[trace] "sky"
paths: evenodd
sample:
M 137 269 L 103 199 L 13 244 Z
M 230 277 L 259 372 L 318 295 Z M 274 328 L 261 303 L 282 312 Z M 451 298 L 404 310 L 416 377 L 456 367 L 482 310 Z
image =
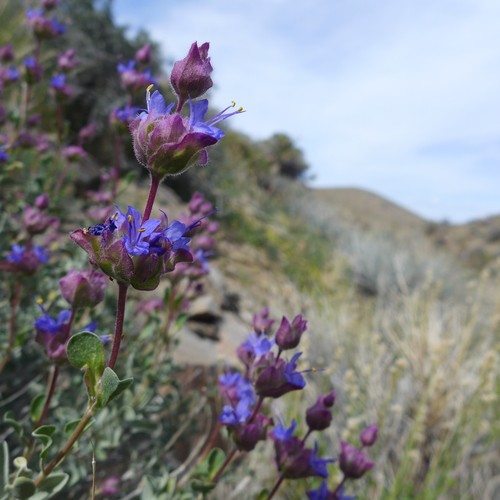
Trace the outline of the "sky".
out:
M 192 42 L 209 42 L 215 87 L 211 94 L 211 106 L 222 109 L 234 100 L 247 111 L 230 119 L 234 128 L 256 139 L 264 139 L 279 131 L 288 134 L 303 152 L 310 169 L 312 187 L 358 187 L 378 193 L 428 219 L 458 223 L 500 213 L 500 0 L 114 0 L 114 16 L 118 24 L 129 26 L 131 35 L 139 28 L 145 29 L 160 44 L 165 55 L 174 60 L 184 58 Z

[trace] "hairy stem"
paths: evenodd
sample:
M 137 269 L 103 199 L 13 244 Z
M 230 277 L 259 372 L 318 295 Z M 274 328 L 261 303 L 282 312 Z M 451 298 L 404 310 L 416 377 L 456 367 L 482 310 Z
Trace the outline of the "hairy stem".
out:
M 38 477 L 36 478 L 35 483 L 37 488 L 43 480 L 50 475 L 53 470 L 64 458 L 69 452 L 73 446 L 85 429 L 85 428 L 92 418 L 92 412 L 96 402 L 94 402 L 88 406 L 78 425 L 75 429 L 62 448 L 46 467 L 44 467 Z
M 160 179 L 154 175 L 151 175 L 151 182 L 149 194 L 148 198 L 144 212 L 142 223 L 146 222 L 150 217 L 151 213 L 156 196 L 160 182 Z
M 115 327 L 112 350 L 108 365 L 113 370 L 117 360 L 119 352 L 121 342 L 123 335 L 123 328 L 127 293 L 128 289 L 128 285 L 119 284 L 119 288 L 117 301 L 117 305 Z

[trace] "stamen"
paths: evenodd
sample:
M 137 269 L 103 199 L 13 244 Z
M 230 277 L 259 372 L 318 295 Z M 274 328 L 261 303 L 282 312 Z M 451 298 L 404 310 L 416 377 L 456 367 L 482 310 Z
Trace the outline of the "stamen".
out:
M 147 92 L 149 93 L 154 86 L 154 84 L 150 84 L 147 88 Z
M 133 222 L 133 216 L 129 214 L 127 218 L 128 222 L 131 223 Z
M 44 303 L 42 302 L 44 302 L 42 298 L 38 298 L 36 301 L 36 303 L 40 305 Z
M 137 231 L 140 233 L 142 233 L 146 231 L 145 228 L 141 228 Z
M 84 235 L 88 234 L 88 229 L 87 228 L 83 228 L 83 234 L 86 234 Z
M 233 99 L 231 102 L 231 107 L 235 107 L 236 105 L 236 103 Z

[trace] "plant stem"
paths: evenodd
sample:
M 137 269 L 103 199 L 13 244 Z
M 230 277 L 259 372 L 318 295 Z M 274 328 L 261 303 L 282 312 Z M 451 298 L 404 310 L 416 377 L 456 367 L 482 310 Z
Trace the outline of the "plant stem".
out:
M 121 168 L 121 164 L 122 144 L 121 137 L 117 131 L 114 138 L 114 158 L 112 172 L 112 189 L 113 199 L 116 199 L 118 192 L 118 185 L 120 174 Z
M 151 182 L 149 194 L 148 198 L 144 212 L 142 223 L 146 222 L 150 217 L 151 213 L 156 196 L 160 182 L 159 178 L 152 174 L 151 177 Z
M 280 475 L 269 495 L 266 500 L 270 500 L 275 494 L 281 485 L 285 478 L 284 479 L 283 475 Z
M 37 488 L 40 484 L 64 458 L 69 452 L 73 446 L 85 429 L 85 428 L 92 418 L 92 412 L 96 402 L 94 402 L 88 406 L 78 425 L 68 439 L 63 447 L 45 468 L 44 467 L 34 482 Z
M 40 416 L 35 423 L 34 426 L 35 429 L 39 427 L 42 423 L 46 417 L 55 388 L 59 372 L 59 366 L 54 364 L 52 367 L 51 373 L 49 381 L 46 399 L 44 405 L 42 412 Z
M 18 307 L 20 300 L 22 287 L 21 282 L 18 281 L 15 286 L 14 292 L 11 301 L 11 311 L 9 319 L 9 331 L 8 344 L 4 354 L 3 358 L 0 363 L 0 373 L 1 373 L 10 359 L 10 355 L 14 346 L 15 342 L 15 323 L 16 311 Z
M 336 488 L 333 493 L 334 493 L 334 498 L 338 492 L 339 493 L 340 490 L 347 479 L 347 476 L 344 475 L 341 481 Z
M 230 463 L 232 461 L 238 450 L 235 446 L 231 451 L 226 457 L 226 458 L 215 475 L 210 482 L 217 483 L 226 468 Z M 247 425 L 252 423 L 259 411 L 261 407 L 264 400 L 264 397 L 261 396 L 258 401 L 251 415 L 246 423 Z
M 123 334 L 123 328 L 127 293 L 128 289 L 128 285 L 118 284 L 119 288 L 117 301 L 117 305 L 115 327 L 112 350 L 108 365 L 113 370 L 117 360 L 117 359 Z
M 229 453 L 226 457 L 224 461 L 217 472 L 211 480 L 212 483 L 215 484 L 217 483 L 227 466 L 229 465 L 235 456 L 238 450 L 235 446 Z

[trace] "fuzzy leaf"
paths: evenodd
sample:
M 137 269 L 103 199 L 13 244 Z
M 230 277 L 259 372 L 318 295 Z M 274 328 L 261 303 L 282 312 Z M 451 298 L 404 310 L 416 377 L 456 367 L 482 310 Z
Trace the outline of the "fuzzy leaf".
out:
M 43 425 L 32 432 L 32 436 L 42 442 L 43 447 L 40 453 L 40 459 L 43 460 L 46 456 L 49 450 L 53 443 L 52 437 L 56 430 L 56 426 L 52 425 Z
M 67 350 L 68 360 L 72 365 L 85 370 L 85 381 L 89 397 L 94 398 L 96 395 L 97 385 L 103 371 L 105 362 L 104 353 L 104 349 L 101 341 L 98 336 L 90 332 L 82 332 L 76 334 L 71 337 L 68 343 Z
M 30 412 L 31 418 L 33 422 L 37 422 L 40 417 L 41 416 L 46 399 L 46 395 L 44 394 L 40 394 L 36 396 L 35 396 L 32 401 L 30 407 Z
M 97 408 L 103 408 L 108 402 L 111 396 L 119 385 L 119 379 L 115 372 L 110 368 L 106 367 L 101 378 L 100 383 L 100 387 L 98 395 L 98 399 Z
M 20 477 L 16 478 L 12 487 L 13 497 L 20 500 L 28 499 L 32 497 L 35 492 L 36 488 L 34 481 L 26 477 Z
M 132 385 L 133 381 L 133 378 L 129 378 L 121 380 L 120 380 L 117 387 L 113 393 L 111 395 L 108 402 L 111 401 L 121 394 L 122 392 Z
M 63 489 L 69 479 L 69 475 L 63 472 L 56 472 L 52 473 L 42 481 L 38 487 L 38 493 L 30 499 L 36 500 L 37 495 L 41 494 L 45 496 L 40 496 L 40 499 L 50 497 Z

